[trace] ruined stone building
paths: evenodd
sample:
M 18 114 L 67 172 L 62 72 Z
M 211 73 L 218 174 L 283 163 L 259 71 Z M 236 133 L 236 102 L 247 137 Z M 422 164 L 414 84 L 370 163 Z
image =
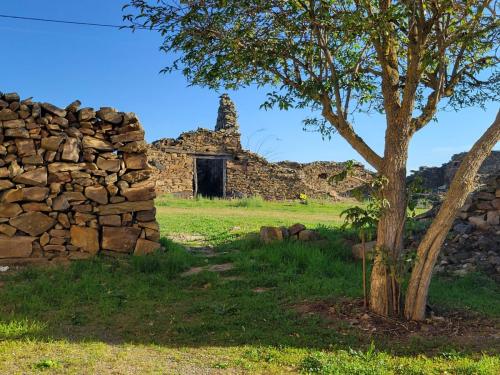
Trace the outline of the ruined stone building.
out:
M 256 154 L 242 148 L 236 110 L 234 104 L 227 95 L 221 95 L 215 130 L 200 129 L 181 134 L 177 139 L 161 139 L 152 143 L 148 151 L 148 159 L 154 170 L 154 176 L 157 181 L 157 193 L 167 193 L 184 197 L 193 197 L 198 195 L 210 197 L 234 197 L 261 196 L 266 199 L 297 199 L 302 192 L 310 197 L 325 198 L 339 198 L 349 196 L 352 190 L 363 184 L 359 179 L 349 178 L 333 186 L 328 180 L 329 177 L 343 170 L 343 163 L 327 162 L 300 163 L 290 162 L 273 163 Z M 371 174 L 360 165 L 358 176 L 367 179 L 371 179 Z

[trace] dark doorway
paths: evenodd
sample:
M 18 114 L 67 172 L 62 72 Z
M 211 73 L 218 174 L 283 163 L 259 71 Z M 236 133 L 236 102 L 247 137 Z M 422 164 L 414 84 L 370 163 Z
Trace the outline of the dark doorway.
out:
M 210 198 L 217 197 L 225 197 L 225 160 L 220 158 L 196 158 L 196 174 L 194 184 L 195 194 Z

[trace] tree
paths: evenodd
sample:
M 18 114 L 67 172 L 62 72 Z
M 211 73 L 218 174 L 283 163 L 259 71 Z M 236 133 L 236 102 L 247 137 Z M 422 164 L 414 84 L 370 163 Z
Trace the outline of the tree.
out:
M 281 109 L 309 107 L 321 113 L 320 117 L 306 120 L 306 125 L 315 125 L 324 134 L 339 133 L 387 182 L 381 192 L 388 205 L 382 213 L 377 230 L 377 250 L 371 276 L 370 309 L 381 315 L 400 314 L 400 287 L 395 270 L 402 252 L 407 200 L 406 189 L 406 168 L 409 144 L 414 134 L 422 129 L 431 121 L 442 106 L 458 109 L 498 99 L 500 88 L 497 50 L 500 31 L 496 10 L 496 1 L 415 0 L 411 1 L 371 0 L 153 0 L 131 0 L 129 6 L 133 13 L 123 17 L 131 23 L 131 27 L 146 26 L 158 31 L 164 38 L 161 50 L 176 57 L 164 72 L 180 68 L 191 83 L 212 88 L 238 88 L 254 84 L 272 88 L 265 106 L 278 105 Z M 357 134 L 353 124 L 358 112 L 378 111 L 386 117 L 385 146 L 383 155 L 379 155 Z M 439 246 L 451 224 L 453 207 L 460 204 L 461 196 L 450 194 L 437 219 L 443 225 L 431 227 L 432 249 Z M 470 155 L 471 172 L 475 172 L 477 162 L 484 158 L 498 140 L 498 122 L 480 139 Z M 426 265 L 415 267 L 412 278 L 420 296 L 425 295 L 435 254 L 423 261 Z M 412 300 L 416 297 L 413 285 L 407 299 L 405 316 L 422 320 L 423 314 Z

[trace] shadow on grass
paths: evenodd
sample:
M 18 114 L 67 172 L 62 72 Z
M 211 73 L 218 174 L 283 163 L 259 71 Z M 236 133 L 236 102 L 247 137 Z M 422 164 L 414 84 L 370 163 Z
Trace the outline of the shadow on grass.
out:
M 326 300 L 332 307 L 346 299 L 352 299 L 361 297 L 361 266 L 352 260 L 348 247 L 344 244 L 345 233 L 335 228 L 319 227 L 325 240 L 308 243 L 289 241 L 265 245 L 260 242 L 257 236 L 248 235 L 224 244 L 216 249 L 216 256 L 210 258 L 200 257 L 187 252 L 184 247 L 163 238 L 168 252 L 142 257 L 114 259 L 104 258 L 75 262 L 68 267 L 56 267 L 48 269 L 26 268 L 8 277 L 0 291 L 0 339 L 32 339 L 39 340 L 62 339 L 73 341 L 101 341 L 114 344 L 123 343 L 153 344 L 171 347 L 186 347 L 252 345 L 318 349 L 351 348 L 366 349 L 374 339 L 378 348 L 396 353 L 432 352 L 455 346 L 447 337 L 426 342 L 417 338 L 401 342 L 377 337 L 361 331 L 352 329 L 342 321 L 334 322 L 325 320 L 320 314 L 300 314 L 295 307 L 305 301 Z M 490 297 L 487 291 L 482 297 L 462 284 L 462 291 L 446 301 L 459 306 L 473 294 L 476 302 Z M 234 267 L 227 272 L 208 272 L 211 264 L 231 263 Z M 191 267 L 200 267 L 202 271 L 187 277 L 181 277 L 181 273 Z M 461 344 L 457 344 L 460 350 L 475 350 Z M 489 285 L 493 299 L 497 287 Z M 491 311 L 498 316 L 498 303 Z M 438 289 L 438 293 L 450 293 L 451 287 L 447 291 Z

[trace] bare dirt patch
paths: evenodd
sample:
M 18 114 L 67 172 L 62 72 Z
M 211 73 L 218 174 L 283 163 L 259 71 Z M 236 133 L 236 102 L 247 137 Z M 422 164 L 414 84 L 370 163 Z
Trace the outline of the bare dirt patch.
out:
M 365 335 L 388 339 L 392 342 L 407 342 L 414 338 L 435 339 L 445 339 L 452 343 L 472 349 L 498 353 L 500 349 L 500 320 L 486 317 L 466 311 L 439 311 L 439 315 L 434 316 L 422 322 L 407 321 L 403 319 L 383 317 L 365 310 L 361 299 L 345 299 L 337 301 L 304 301 L 291 307 L 303 316 L 314 315 L 319 315 L 325 319 L 331 327 L 344 332 L 354 330 Z

